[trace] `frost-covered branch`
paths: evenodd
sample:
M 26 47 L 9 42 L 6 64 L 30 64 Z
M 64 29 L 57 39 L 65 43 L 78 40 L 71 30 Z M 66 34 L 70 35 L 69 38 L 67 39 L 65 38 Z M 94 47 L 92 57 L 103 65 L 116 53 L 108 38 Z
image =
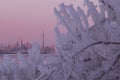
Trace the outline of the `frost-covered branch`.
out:
M 101 80 L 104 76 L 110 72 L 115 69 L 115 67 L 119 61 L 120 57 L 120 49 L 115 52 L 113 53 L 116 55 L 112 56 L 112 58 L 106 61 L 107 62 L 103 64 L 104 66 L 102 68 L 98 68 L 98 70 L 93 73 L 95 75 L 90 75 L 87 77 L 91 79 L 89 80 L 93 80 L 96 79 Z M 104 65 L 109 65 L 106 69 L 105 67 L 107 66 Z M 109 61 L 109 60 L 114 60 L 110 62 Z M 93 79 L 90 78 L 91 76 L 92 78 Z
M 120 45 L 120 42 L 110 42 L 98 41 L 100 42 L 96 42 L 89 45 L 84 48 L 75 54 L 74 57 L 77 56 L 78 53 L 82 53 L 87 49 L 94 46 L 101 44 L 108 45 L 112 44 L 115 45 Z
M 87 17 L 86 14 L 84 13 L 84 9 L 81 9 L 79 6 L 76 11 L 73 9 L 73 5 L 68 6 L 64 4 L 63 4 L 66 8 L 66 14 L 62 13 L 64 12 L 59 12 L 58 11 L 59 15 L 56 15 L 61 22 L 60 24 L 69 27 L 65 29 L 68 31 L 66 35 L 65 33 L 65 38 L 61 37 L 63 41 L 62 40 L 61 46 L 56 45 L 57 50 L 61 57 L 61 66 L 63 62 L 65 65 L 60 69 L 64 71 L 60 73 L 65 74 L 66 74 L 68 79 L 69 73 L 68 75 L 69 71 L 68 68 L 70 68 L 70 71 L 77 74 L 81 80 L 92 80 L 96 79 L 101 80 L 108 80 L 113 79 L 111 80 L 116 80 L 116 76 L 117 76 L 117 80 L 119 78 L 117 75 L 120 75 L 119 73 L 120 72 L 118 66 L 114 70 L 113 68 L 119 61 L 119 55 L 116 55 L 119 53 L 115 52 L 120 49 L 120 31 L 119 33 L 120 27 L 120 23 L 119 25 L 120 20 L 118 16 L 119 16 L 120 11 L 118 10 L 117 9 L 119 5 L 117 4 L 120 4 L 118 0 L 114 1 L 110 0 L 99 0 L 100 4 L 100 6 L 95 6 L 93 2 L 89 0 L 84 0 L 84 2 L 87 7 Z M 94 24 L 91 28 L 90 23 L 90 22 L 88 19 L 88 17 L 91 17 L 93 21 Z M 73 74 L 70 74 L 72 76 L 71 80 L 74 80 Z M 116 70 L 117 68 L 118 70 L 119 71 L 117 73 Z M 64 25 L 64 21 L 66 21 L 65 24 L 67 25 Z M 62 11 L 63 8 L 62 7 L 60 11 Z M 60 75 L 63 76 L 62 80 L 65 77 L 62 75 Z M 63 22 L 62 20 L 61 17 L 63 17 L 63 20 Z M 66 66 L 68 65 L 72 67 L 70 67 Z M 60 42 L 60 39 L 57 41 Z M 79 23 L 79 27 L 78 25 L 77 23 Z M 55 27 L 59 27 L 59 25 L 58 26 Z M 78 39 L 78 41 L 75 40 Z M 76 17 L 78 16 L 79 18 Z M 68 16 L 69 14 L 69 18 Z M 73 36 L 74 34 L 74 38 Z

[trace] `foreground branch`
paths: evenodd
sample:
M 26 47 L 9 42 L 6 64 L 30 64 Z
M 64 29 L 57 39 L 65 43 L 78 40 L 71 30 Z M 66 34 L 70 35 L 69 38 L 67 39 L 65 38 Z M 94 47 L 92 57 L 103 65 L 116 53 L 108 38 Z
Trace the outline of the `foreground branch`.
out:
M 107 70 L 105 70 L 106 68 L 102 68 L 102 70 L 99 71 L 103 73 L 99 74 L 99 76 L 97 76 L 96 78 L 94 78 L 96 80 L 96 79 L 99 80 L 102 78 L 108 73 L 113 70 L 113 68 L 117 63 L 119 61 L 120 58 L 120 53 L 119 53 L 120 49 L 115 52 L 114 54 L 115 54 L 113 57 L 112 57 L 113 59 L 112 60 L 115 60 L 112 62 L 110 67 L 109 66 Z M 118 53 L 116 54 L 116 53 Z M 114 57 L 115 56 L 115 57 Z M 115 58 L 115 59 L 114 59 Z
M 90 47 L 100 44 L 108 45 L 112 44 L 116 45 L 120 45 L 120 42 L 110 42 L 98 41 L 100 42 L 96 42 L 89 45 L 84 48 L 76 53 L 73 57 L 77 56 L 80 52 L 82 53 L 87 49 Z

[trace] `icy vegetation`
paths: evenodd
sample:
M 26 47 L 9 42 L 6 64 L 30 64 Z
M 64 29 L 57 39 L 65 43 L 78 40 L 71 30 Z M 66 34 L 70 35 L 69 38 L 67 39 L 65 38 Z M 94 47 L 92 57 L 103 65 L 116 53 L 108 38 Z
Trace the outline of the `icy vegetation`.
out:
M 54 8 L 54 12 L 57 17 L 57 21 L 55 29 L 56 37 L 56 55 L 58 55 L 57 59 L 49 58 L 48 57 L 49 65 L 46 60 L 46 62 L 44 62 L 44 57 L 40 54 L 40 50 L 38 44 L 34 44 L 31 50 L 29 50 L 29 53 L 27 58 L 25 58 L 22 54 L 18 52 L 17 56 L 17 60 L 13 59 L 11 59 L 7 54 L 4 58 L 3 62 L 0 63 L 0 80 L 120 80 L 120 1 L 118 0 L 99 0 L 99 5 L 97 6 L 93 4 L 94 3 L 88 0 L 84 0 L 84 6 L 87 7 L 87 15 L 85 12 L 84 8 L 79 7 L 78 6 L 76 10 L 71 3 L 71 5 L 66 5 L 63 3 L 59 5 L 60 10 Z M 59 29 L 59 27 L 65 27 L 66 29 L 66 33 L 62 34 Z M 88 18 L 91 17 L 93 21 L 94 25 L 90 26 L 90 24 Z
M 53 80 L 120 80 L 120 9 L 120 1 L 118 0 L 99 0 L 99 5 L 97 6 L 93 4 L 94 3 L 88 0 L 84 0 L 85 7 L 87 7 L 87 14 L 85 14 L 85 10 L 79 7 L 76 8 L 78 9 L 73 8 L 73 5 L 65 5 L 64 3 L 60 4 L 60 10 L 54 9 L 54 11 L 57 17 L 58 21 L 56 25 L 55 32 L 56 32 L 57 42 L 56 49 L 62 59 L 61 63 L 57 68 L 55 74 L 60 74 Z M 59 30 L 59 27 L 66 27 L 67 33 L 65 34 L 61 34 Z M 94 25 L 90 27 L 89 23 L 88 18 L 91 17 L 93 21 Z

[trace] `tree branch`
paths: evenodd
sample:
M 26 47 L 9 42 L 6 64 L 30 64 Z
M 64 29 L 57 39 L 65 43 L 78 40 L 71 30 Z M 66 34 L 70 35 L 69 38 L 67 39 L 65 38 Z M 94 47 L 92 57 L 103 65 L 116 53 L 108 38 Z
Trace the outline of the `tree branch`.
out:
M 105 75 L 111 71 L 112 71 L 114 66 L 116 65 L 120 58 L 120 53 L 117 53 L 120 51 L 120 49 L 116 51 L 117 52 L 114 52 L 119 54 L 115 55 L 116 58 L 106 72 L 103 67 L 102 70 L 103 68 L 102 72 L 104 73 L 100 73 L 102 74 L 96 78 L 93 79 L 98 79 L 99 80 Z
M 100 42 L 96 42 L 89 45 L 84 48 L 76 53 L 73 57 L 78 56 L 76 55 L 80 53 L 79 52 L 83 53 L 84 51 L 90 47 L 100 44 L 109 45 L 109 44 L 120 45 L 120 42 L 111 42 L 99 41 Z

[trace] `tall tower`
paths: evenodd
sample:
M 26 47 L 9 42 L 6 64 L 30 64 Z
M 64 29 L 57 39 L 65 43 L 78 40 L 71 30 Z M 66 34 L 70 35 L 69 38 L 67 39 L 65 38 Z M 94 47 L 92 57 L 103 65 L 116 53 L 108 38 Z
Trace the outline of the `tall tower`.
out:
M 44 31 L 43 29 L 42 38 L 42 46 L 44 50 L 44 44 L 45 46 L 44 41 Z
M 23 40 L 21 40 L 21 49 L 23 49 Z

